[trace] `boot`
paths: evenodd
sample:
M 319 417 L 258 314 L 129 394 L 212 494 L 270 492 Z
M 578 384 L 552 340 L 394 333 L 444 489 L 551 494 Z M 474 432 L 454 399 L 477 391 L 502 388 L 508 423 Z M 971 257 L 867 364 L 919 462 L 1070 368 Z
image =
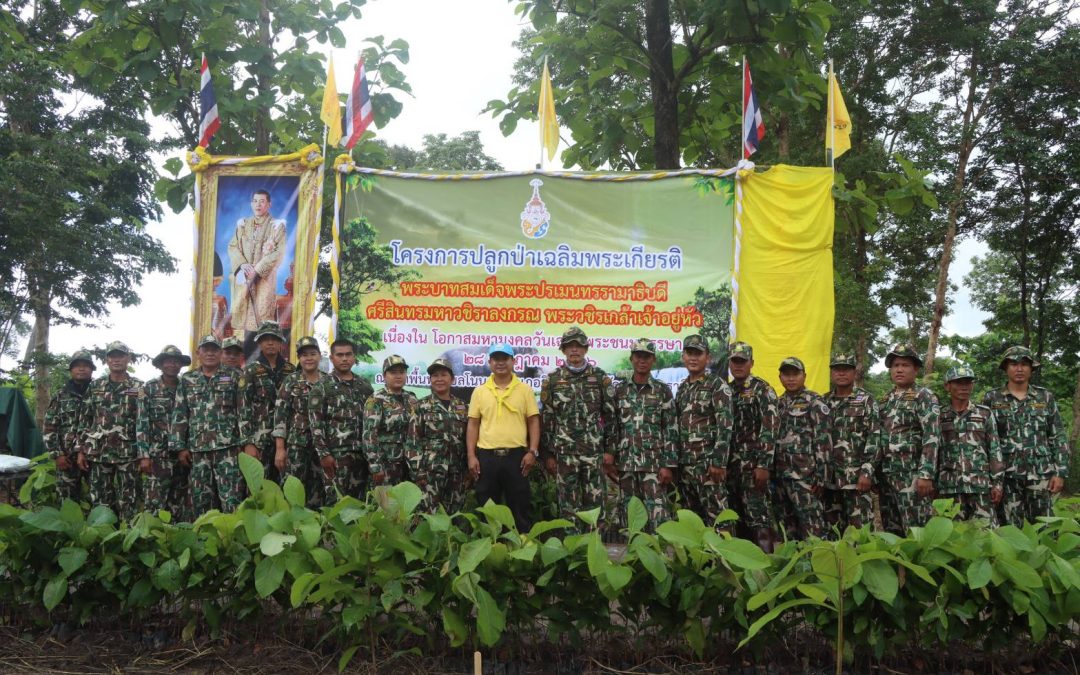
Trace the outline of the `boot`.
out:
M 766 553 L 771 554 L 774 550 L 774 543 L 776 539 L 776 535 L 771 528 L 759 528 L 754 531 L 754 542 Z

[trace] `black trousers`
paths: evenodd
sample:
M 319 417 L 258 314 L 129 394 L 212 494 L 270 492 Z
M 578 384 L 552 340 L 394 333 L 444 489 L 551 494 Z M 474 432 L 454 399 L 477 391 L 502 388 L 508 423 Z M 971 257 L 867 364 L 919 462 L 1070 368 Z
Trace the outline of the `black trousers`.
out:
M 531 496 L 530 480 L 521 474 L 521 463 L 527 449 L 523 447 L 511 449 L 503 457 L 488 449 L 477 448 L 476 455 L 480 465 L 480 475 L 475 485 L 475 491 L 478 505 L 483 505 L 490 499 L 496 503 L 506 505 L 513 515 L 517 529 L 522 533 L 528 532 L 532 527 Z

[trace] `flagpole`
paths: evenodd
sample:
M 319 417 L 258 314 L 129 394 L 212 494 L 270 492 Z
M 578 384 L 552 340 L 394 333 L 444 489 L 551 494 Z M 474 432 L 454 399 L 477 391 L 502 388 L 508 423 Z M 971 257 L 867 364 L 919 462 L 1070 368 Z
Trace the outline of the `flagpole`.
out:
M 741 107 L 740 128 L 740 135 L 739 152 L 736 154 L 743 159 L 747 158 L 745 143 L 745 139 L 746 131 L 745 127 L 746 113 L 746 58 L 744 53 L 742 61 L 742 87 L 740 93 L 740 99 L 742 103 Z
M 835 122 L 834 81 L 833 60 L 830 58 L 828 73 L 828 116 L 827 120 L 829 139 L 829 144 L 826 150 L 826 159 L 834 173 L 835 171 Z
M 545 136 L 544 131 L 545 121 L 541 115 L 538 115 L 538 121 L 540 125 L 540 135 L 541 139 L 539 160 L 536 166 L 536 170 L 542 170 L 545 150 Z M 543 108 L 544 96 L 543 98 L 544 80 L 544 72 L 546 72 L 547 60 L 547 56 L 545 56 L 545 60 L 542 68 L 541 79 L 541 86 L 540 107 Z

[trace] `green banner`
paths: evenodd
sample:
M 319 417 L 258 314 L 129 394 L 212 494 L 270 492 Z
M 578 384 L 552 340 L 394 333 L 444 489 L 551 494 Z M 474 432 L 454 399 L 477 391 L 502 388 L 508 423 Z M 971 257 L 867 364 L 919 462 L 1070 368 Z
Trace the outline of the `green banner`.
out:
M 541 175 L 412 177 L 363 172 L 347 175 L 337 256 L 340 284 L 336 334 L 353 338 L 372 363 L 363 374 L 380 384 L 379 364 L 386 355 L 399 354 L 410 363 L 409 387 L 427 389 L 427 364 L 444 356 L 454 365 L 456 387 L 473 388 L 487 377 L 487 347 L 494 342 L 509 342 L 517 353 L 516 372 L 534 387 L 561 363 L 560 334 L 571 325 L 580 326 L 591 338 L 587 358 L 613 374 L 628 368 L 629 349 L 635 338 L 646 337 L 656 342 L 658 372 L 677 383 L 682 337 L 702 332 L 718 343 L 726 336 L 732 259 L 733 184 L 729 172 L 680 172 L 676 174 L 597 174 Z

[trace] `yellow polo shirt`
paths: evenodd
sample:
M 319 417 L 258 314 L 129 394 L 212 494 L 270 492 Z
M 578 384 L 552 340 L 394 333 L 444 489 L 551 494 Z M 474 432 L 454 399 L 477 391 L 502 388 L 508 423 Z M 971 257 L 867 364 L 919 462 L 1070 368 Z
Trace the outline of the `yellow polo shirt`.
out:
M 505 402 L 515 411 L 509 410 L 506 405 L 500 405 L 494 393 L 485 384 L 474 389 L 469 406 L 468 417 L 481 420 L 477 447 L 486 449 L 528 447 L 526 418 L 539 415 L 533 391 L 530 387 L 515 377 L 511 384 L 512 388 Z

